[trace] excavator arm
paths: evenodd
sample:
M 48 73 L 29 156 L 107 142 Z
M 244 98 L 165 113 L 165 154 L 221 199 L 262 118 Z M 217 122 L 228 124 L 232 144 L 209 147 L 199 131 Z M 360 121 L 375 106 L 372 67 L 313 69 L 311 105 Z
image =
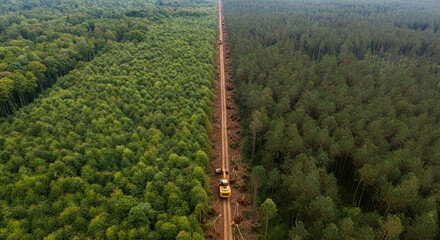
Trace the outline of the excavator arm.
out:
M 221 198 L 229 198 L 231 195 L 231 189 L 229 183 L 227 179 L 227 175 L 228 171 L 227 169 L 221 168 L 222 169 L 217 169 L 214 171 L 218 174 L 222 174 L 222 179 L 220 179 L 219 184 L 219 194 Z

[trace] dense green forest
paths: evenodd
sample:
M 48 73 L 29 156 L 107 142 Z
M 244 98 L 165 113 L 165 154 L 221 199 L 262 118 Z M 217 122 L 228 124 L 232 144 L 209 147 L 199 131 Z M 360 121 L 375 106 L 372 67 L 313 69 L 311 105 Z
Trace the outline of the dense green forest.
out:
M 243 153 L 253 167 L 251 175 L 251 188 L 257 189 L 258 203 L 263 211 L 272 198 L 279 213 L 269 221 L 265 213 L 261 214 L 262 219 L 267 218 L 256 228 L 269 239 L 439 239 L 438 214 L 440 199 L 440 33 L 440 5 L 434 0 L 411 1 L 405 0 L 378 1 L 316 0 L 224 0 L 225 18 L 231 50 L 233 74 L 244 134 Z
M 216 2 L 211 0 L 189 1 L 63 1 L 6 1 L 1 2 L 0 18 L 1 103 L 14 110 L 22 99 L 27 102 L 35 100 L 5 118 L 0 128 L 0 239 L 204 239 L 200 224 L 208 209 L 207 169 L 211 146 L 209 139 L 213 94 L 211 88 L 214 75 L 215 32 L 216 26 Z M 46 89 L 36 99 L 37 84 Z
M 11 114 L 20 107 L 26 105 L 47 88 L 52 86 L 60 76 L 64 76 L 71 70 L 92 59 L 104 48 L 109 41 L 117 42 L 142 38 L 139 32 L 147 30 L 149 23 L 168 17 L 171 13 L 170 9 L 178 5 L 168 2 L 169 8 L 154 6 L 163 5 L 163 1 L 147 1 L 143 0 L 131 1 L 104 0 L 88 1 L 81 0 L 75 1 L 59 0 L 33 1 L 3 1 L 0 10 L 0 105 L 0 117 Z M 201 13 L 185 9 L 180 9 L 172 14 L 188 15 L 196 15 Z M 188 1 L 179 3 L 191 8 L 197 4 Z

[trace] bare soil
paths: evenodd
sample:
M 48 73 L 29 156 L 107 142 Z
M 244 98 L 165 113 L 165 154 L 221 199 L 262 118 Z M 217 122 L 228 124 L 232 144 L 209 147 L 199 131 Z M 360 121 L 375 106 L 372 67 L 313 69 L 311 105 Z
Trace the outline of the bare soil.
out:
M 230 57 L 229 47 L 227 39 L 226 26 L 223 24 L 223 38 L 225 71 L 226 93 L 226 97 L 228 144 L 229 158 L 230 164 L 229 175 L 232 192 L 231 196 L 232 226 L 234 233 L 234 239 L 250 240 L 257 239 L 256 234 L 250 229 L 255 222 L 251 214 L 251 204 L 250 197 L 247 191 L 246 182 L 248 178 L 248 167 L 242 162 L 241 155 L 242 150 L 241 145 L 243 137 L 241 135 L 241 128 L 239 121 L 238 109 L 235 103 L 234 86 L 232 80 Z M 218 183 L 221 175 L 215 175 L 215 168 L 222 167 L 221 148 L 222 144 L 221 133 L 221 104 L 220 79 L 217 77 L 214 90 L 216 98 L 214 109 L 213 132 L 211 139 L 215 146 L 213 152 L 214 158 L 211 164 L 211 173 L 210 180 L 212 196 L 212 207 L 213 213 L 210 219 L 205 230 L 205 239 L 224 239 L 223 228 L 224 221 L 221 216 L 223 209 L 222 203 L 223 199 L 220 199 L 218 191 Z M 219 76 L 220 67 L 217 67 L 217 74 Z M 220 63 L 218 55 L 217 62 Z

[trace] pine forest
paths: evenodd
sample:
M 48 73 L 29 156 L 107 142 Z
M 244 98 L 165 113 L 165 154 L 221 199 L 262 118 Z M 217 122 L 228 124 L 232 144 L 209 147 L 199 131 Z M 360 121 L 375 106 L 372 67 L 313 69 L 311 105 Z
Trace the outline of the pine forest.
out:
M 258 205 L 269 197 L 276 203 L 279 216 L 271 221 L 266 239 L 438 239 L 438 211 L 440 200 L 440 22 L 440 6 L 437 1 L 425 0 L 416 2 L 403 0 L 380 1 L 320 0 L 279 0 L 275 1 L 257 0 L 224 0 L 225 20 L 227 25 L 231 48 L 233 76 L 237 89 L 244 136 L 243 153 L 250 163 L 255 181 L 251 184 L 258 189 Z
M 104 239 L 195 240 L 209 239 L 238 240 L 355 240 L 440 240 L 440 4 L 437 0 L 68 0 L 0 0 L 0 240 Z

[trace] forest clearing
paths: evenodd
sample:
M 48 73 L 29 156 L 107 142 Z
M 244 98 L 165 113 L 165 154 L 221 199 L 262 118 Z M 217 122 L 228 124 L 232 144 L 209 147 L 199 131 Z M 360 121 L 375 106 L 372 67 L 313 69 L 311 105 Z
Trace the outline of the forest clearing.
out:
M 212 170 L 220 170 L 219 167 L 228 170 L 227 180 L 229 181 L 232 192 L 230 197 L 225 199 L 218 196 L 219 190 L 219 180 L 224 178 L 221 174 L 217 175 L 213 174 L 210 181 L 211 185 L 211 191 L 214 195 L 212 206 L 214 212 L 208 228 L 205 232 L 205 236 L 209 239 L 256 239 L 255 233 L 251 230 L 252 218 L 245 218 L 243 213 L 250 212 L 250 203 L 247 194 L 246 181 L 248 177 L 248 168 L 241 160 L 241 143 L 240 126 L 238 116 L 238 110 L 235 101 L 234 87 L 232 81 L 231 75 L 230 56 L 227 38 L 226 25 L 223 20 L 223 11 L 222 2 L 219 0 L 219 18 L 218 25 L 219 29 L 218 50 L 218 77 L 214 91 L 216 97 L 216 101 L 214 107 L 214 115 L 212 140 L 214 144 L 214 158 L 211 165 Z

